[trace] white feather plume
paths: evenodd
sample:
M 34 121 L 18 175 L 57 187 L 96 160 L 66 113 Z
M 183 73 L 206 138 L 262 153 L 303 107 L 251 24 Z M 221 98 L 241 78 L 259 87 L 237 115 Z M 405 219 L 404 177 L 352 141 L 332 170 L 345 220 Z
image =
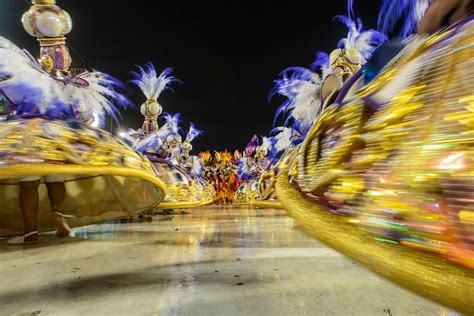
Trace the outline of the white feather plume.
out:
M 360 19 L 354 20 L 352 18 L 344 16 L 337 16 L 336 18 L 344 24 L 345 24 L 348 29 L 347 37 L 342 39 L 339 43 L 339 47 L 343 47 L 347 50 L 352 49 L 356 50 L 362 58 L 362 64 L 365 64 L 371 57 L 373 52 L 380 44 L 384 43 L 387 39 L 385 35 L 377 31 L 373 30 L 364 30 L 362 23 Z
M 40 113 L 45 113 L 53 106 L 60 102 L 64 101 L 64 96 L 62 92 L 63 84 L 55 80 L 46 72 L 41 68 L 37 62 L 32 59 L 28 53 L 20 49 L 8 40 L 0 36 L 0 79 L 0 88 L 7 97 L 11 100 L 14 105 L 27 104 L 35 105 L 37 109 Z
M 171 75 L 173 68 L 167 68 L 158 76 L 155 68 L 153 64 L 149 63 L 143 67 L 137 66 L 139 72 L 131 72 L 134 78 L 131 82 L 139 87 L 142 91 L 147 99 L 151 99 L 156 100 L 164 90 L 166 90 L 172 82 L 180 81 Z
M 24 53 L 24 51 L 12 42 L 6 38 L 0 36 L 0 49 L 5 49 L 18 53 Z
M 273 130 L 278 133 L 273 136 L 273 137 L 275 152 L 277 152 L 285 150 L 289 148 L 292 144 L 293 139 L 298 135 L 298 132 L 291 128 L 285 127 L 280 127 Z
M 298 67 L 294 67 L 286 69 L 282 74 L 282 78 L 277 80 L 274 90 L 274 94 L 280 94 L 288 98 L 277 111 L 277 117 L 280 113 L 289 112 L 295 122 L 294 127 L 304 133 L 308 131 L 319 116 L 322 109 L 321 91 L 322 81 L 320 75 L 309 69 Z
M 73 106 L 76 115 L 85 116 L 90 116 L 94 118 L 95 122 L 101 126 L 107 114 L 114 118 L 119 114 L 113 103 L 123 104 L 127 101 L 118 93 L 112 88 L 117 85 L 117 81 L 98 71 L 86 72 L 76 76 L 89 82 L 87 87 L 78 86 L 70 84 L 65 85 L 64 89 L 64 93 L 68 100 Z
M 260 149 L 264 150 L 268 152 L 271 150 L 272 146 L 272 142 L 271 142 L 270 138 L 263 136 L 262 138 L 262 142 L 260 146 L 259 145 Z
M 86 86 L 77 85 L 72 82 L 56 80 L 45 71 L 41 67 L 27 51 L 22 50 L 5 38 L 0 37 L 0 79 L 0 88 L 16 107 L 32 106 L 31 111 L 36 111 L 43 114 L 48 113 L 65 111 L 73 115 L 78 115 L 96 119 L 96 123 L 101 123 L 106 113 L 115 118 L 118 112 L 114 104 L 126 105 L 128 100 L 113 88 L 120 86 L 118 81 L 100 72 L 85 72 L 77 77 L 87 82 Z

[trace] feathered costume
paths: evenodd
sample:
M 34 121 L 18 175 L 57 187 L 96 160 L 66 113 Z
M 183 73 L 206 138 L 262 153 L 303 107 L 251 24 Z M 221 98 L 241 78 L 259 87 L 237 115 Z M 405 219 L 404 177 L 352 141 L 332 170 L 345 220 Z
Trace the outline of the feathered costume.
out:
M 190 123 L 190 127 L 185 140 L 183 142 L 180 147 L 180 156 L 179 163 L 182 168 L 188 172 L 197 176 L 201 177 L 202 172 L 203 168 L 198 156 L 192 155 L 190 154 L 192 149 L 192 141 L 204 133 L 195 127 L 193 123 Z
M 310 68 L 298 67 L 291 67 L 283 71 L 275 82 L 275 86 L 270 93 L 270 99 L 277 95 L 287 99 L 277 108 L 274 124 L 284 114 L 284 125 L 271 130 L 269 139 L 263 138 L 270 150 L 266 151 L 267 157 L 259 162 L 246 158 L 245 163 L 241 163 L 241 174 L 244 179 L 251 179 L 250 173 L 255 177 L 259 177 L 259 198 L 269 198 L 275 196 L 271 192 L 275 176 L 278 171 L 278 163 L 293 152 L 302 143 L 313 126 L 318 120 L 327 106 L 333 102 L 346 81 L 350 79 L 371 57 L 373 50 L 387 39 L 383 34 L 374 30 L 364 30 L 360 19 L 355 19 L 352 8 L 352 2 L 349 2 L 348 16 L 337 16 L 336 19 L 344 24 L 348 30 L 347 36 L 339 41 L 338 48 L 329 55 L 322 52 L 318 52 L 315 59 Z M 247 189 L 241 190 L 249 192 L 247 182 Z M 270 162 L 263 165 L 263 161 Z
M 139 72 L 132 72 L 134 78 L 131 82 L 139 87 L 147 98 L 146 102 L 141 105 L 141 112 L 145 118 L 142 128 L 136 131 L 131 129 L 127 131 L 125 138 L 132 142 L 134 148 L 138 151 L 148 156 L 151 160 L 162 159 L 168 160 L 178 166 L 179 154 L 179 147 L 182 141 L 179 131 L 180 114 L 171 115 L 166 113 L 162 116 L 165 122 L 163 126 L 159 127 L 157 122 L 158 118 L 162 112 L 162 108 L 157 99 L 164 90 L 171 90 L 170 84 L 174 82 L 181 82 L 172 75 L 172 68 L 166 68 L 158 77 L 154 65 L 148 64 L 143 68 L 137 65 Z
M 74 117 L 98 127 L 102 125 L 105 115 L 109 115 L 116 120 L 119 113 L 114 104 L 127 105 L 128 101 L 124 96 L 117 92 L 117 88 L 121 88 L 121 83 L 108 75 L 100 72 L 86 72 L 74 77 L 66 77 L 59 80 L 53 77 L 39 65 L 37 61 L 26 51 L 19 48 L 6 38 L 0 37 L 1 58 L 0 63 L 0 89 L 5 96 L 14 106 L 16 114 L 34 114 L 43 115 L 53 118 L 64 116 L 69 117 Z
M 244 179 L 242 180 L 247 180 L 255 176 L 255 155 L 257 148 L 259 144 L 258 136 L 254 135 L 251 140 L 247 145 L 244 150 L 242 158 L 237 162 L 238 167 L 239 165 L 239 170 L 238 174 L 239 178 Z
M 116 80 L 100 72 L 87 72 L 75 77 L 64 74 L 59 77 L 40 66 L 28 52 L 22 50 L 6 39 L 0 38 L 0 92 L 11 104 L 14 114 L 0 124 L 0 235 L 18 234 L 24 230 L 18 201 L 20 181 L 55 176 L 65 183 L 66 195 L 61 212 L 69 217 L 69 226 L 78 226 L 137 213 L 149 208 L 160 202 L 164 195 L 164 184 L 154 176 L 153 168 L 145 158 L 137 154 L 121 141 L 104 131 L 89 126 L 101 124 L 106 114 L 116 118 L 117 112 L 114 103 L 125 104 L 126 100 L 116 89 L 120 86 Z M 44 187 L 40 186 L 38 231 L 53 230 L 53 217 Z
M 162 112 L 162 108 L 158 101 L 158 98 L 164 90 L 171 90 L 170 84 L 174 82 L 181 82 L 172 75 L 172 68 L 166 68 L 158 77 L 155 68 L 153 64 L 149 63 L 143 67 L 137 66 L 139 72 L 131 72 L 134 78 L 131 82 L 140 88 L 147 99 L 140 107 L 140 111 L 145 118 L 144 122 L 141 128 L 137 130 L 128 129 L 125 138 L 131 141 L 133 145 L 138 151 L 143 152 L 150 150 L 154 153 L 158 153 L 160 148 L 165 144 L 168 136 L 173 135 L 178 135 L 179 114 L 172 116 L 168 114 L 164 115 L 165 123 L 163 127 L 159 128 L 157 120 Z
M 383 4 L 379 20 L 381 30 L 390 33 L 394 27 L 401 26 L 403 40 L 384 44 L 375 51 L 365 67 L 339 93 L 334 103 L 325 110 L 308 135 L 299 152 L 298 156 L 290 166 L 292 181 L 297 190 L 287 190 L 286 202 L 291 200 L 292 209 L 302 209 L 291 213 L 301 219 L 300 223 L 318 223 L 313 227 L 305 226 L 317 237 L 355 258 L 366 258 L 370 256 L 374 259 L 369 266 L 380 273 L 434 300 L 463 311 L 473 310 L 474 303 L 472 299 L 473 277 L 472 270 L 461 269 L 426 253 L 434 253 L 472 269 L 474 265 L 473 223 L 471 217 L 474 212 L 472 188 L 474 164 L 472 92 L 474 88 L 474 25 L 472 11 L 465 12 L 464 18 L 449 25 L 440 25 L 436 33 L 415 35 L 425 12 L 430 13 L 445 1 L 436 1 L 426 10 L 431 1 L 387 0 Z M 382 247 L 373 239 L 427 251 L 419 254 L 400 247 Z M 366 231 L 354 248 L 346 249 L 347 242 L 354 242 L 354 237 L 361 228 Z M 335 216 L 327 215 L 324 210 L 341 215 L 359 228 L 353 229 Z M 301 207 L 304 198 L 310 198 L 318 204 L 314 207 Z M 449 24 L 452 11 L 436 12 Z M 332 226 L 331 233 L 320 228 Z M 398 269 L 410 264 L 413 269 Z M 342 231 L 348 234 L 341 238 Z
M 288 99 L 277 109 L 275 120 L 282 114 L 286 114 L 284 126 L 274 129 L 275 134 L 272 138 L 273 143 L 281 143 L 278 147 L 282 148 L 281 144 L 288 144 L 301 142 L 327 105 L 326 99 L 329 95 L 325 86 L 326 81 L 336 81 L 338 90 L 342 87 L 344 81 L 355 72 L 370 59 L 375 49 L 387 39 L 383 34 L 374 30 L 363 30 L 361 19 L 353 20 L 350 8 L 348 16 L 337 16 L 336 19 L 342 22 L 348 29 L 348 35 L 339 42 L 339 48 L 335 50 L 329 55 L 321 52 L 317 53 L 316 58 L 310 69 L 302 67 L 292 67 L 283 71 L 280 78 L 275 81 L 275 86 L 270 94 L 270 98 L 279 95 Z M 335 79 L 328 80 L 329 76 Z M 288 128 L 292 129 L 291 133 Z
M 180 133 L 180 114 L 171 115 L 166 113 L 160 116 L 162 108 L 158 102 L 158 98 L 164 90 L 171 90 L 170 85 L 174 82 L 181 82 L 172 75 L 172 68 L 167 68 L 158 76 L 153 64 L 148 64 L 143 67 L 137 66 L 139 72 L 132 72 L 134 78 L 131 82 L 139 87 L 147 99 L 141 106 L 141 112 L 145 118 L 142 128 L 135 130 L 130 129 L 125 133 L 124 138 L 131 142 L 134 149 L 148 157 L 152 162 L 157 172 L 157 176 L 163 180 L 168 188 L 168 194 L 164 201 L 166 205 L 170 203 L 185 202 L 197 203 L 212 200 L 211 195 L 208 191 L 196 177 L 200 174 L 201 167 L 197 158 L 189 155 L 185 160 L 182 154 L 182 148 L 189 148 L 187 155 L 192 147 L 190 142 L 202 133 L 192 125 L 186 139 L 183 143 Z M 159 116 L 164 122 L 162 126 L 158 126 Z

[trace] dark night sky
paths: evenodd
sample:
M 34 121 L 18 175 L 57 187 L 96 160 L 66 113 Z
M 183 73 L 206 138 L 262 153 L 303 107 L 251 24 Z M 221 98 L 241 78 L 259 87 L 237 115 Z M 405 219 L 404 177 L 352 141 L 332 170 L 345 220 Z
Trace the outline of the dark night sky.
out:
M 279 73 L 288 66 L 309 66 L 313 60 L 315 52 L 319 50 L 330 52 L 346 33 L 345 27 L 332 20 L 333 16 L 346 13 L 346 0 L 316 1 L 300 1 L 296 0 L 276 1 L 264 0 L 190 1 L 186 0 L 162 1 L 138 0 L 129 1 L 95 0 L 58 0 L 58 4 L 72 15 L 74 25 L 73 30 L 68 36 L 68 41 L 92 67 L 127 81 L 134 64 L 141 64 L 152 61 L 160 71 L 169 65 L 175 69 L 175 75 L 185 83 L 175 86 L 175 93 L 166 92 L 159 98 L 165 112 L 182 113 L 183 122 L 186 129 L 190 120 L 206 132 L 195 144 L 195 150 L 242 148 L 254 133 L 267 135 L 272 126 L 273 118 L 277 102 L 267 103 L 267 95 Z M 18 45 L 34 53 L 39 50 L 35 40 L 26 34 L 21 27 L 20 17 L 28 7 L 24 0 L 0 0 L 0 34 L 12 40 Z M 380 1 L 368 0 L 357 0 L 355 13 L 362 18 L 366 28 L 375 27 L 375 17 Z M 126 112 L 122 123 L 124 127 L 138 128 L 143 120 L 137 108 L 145 99 L 137 89 L 133 89 L 132 100 L 137 104 L 136 108 Z

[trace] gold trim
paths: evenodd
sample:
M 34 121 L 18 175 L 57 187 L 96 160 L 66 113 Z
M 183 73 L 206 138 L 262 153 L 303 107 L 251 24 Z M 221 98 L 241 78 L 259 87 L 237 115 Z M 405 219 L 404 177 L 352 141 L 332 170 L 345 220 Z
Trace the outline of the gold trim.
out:
M 194 208 L 202 206 L 207 205 L 213 202 L 214 201 L 190 201 L 186 202 L 165 202 L 159 203 L 156 207 L 156 208 L 161 209 L 177 209 Z
M 40 47 L 45 47 L 61 45 L 65 45 L 66 43 L 66 37 L 57 37 L 53 38 L 47 37 L 38 37 L 37 40 L 39 41 L 40 45 Z
M 263 200 L 251 200 L 250 203 L 251 206 L 266 209 L 282 209 L 284 208 L 281 202 L 277 201 Z
M 468 269 L 427 253 L 416 251 L 407 247 L 383 243 L 375 241 L 372 236 L 347 222 L 338 216 L 332 214 L 317 204 L 309 200 L 289 183 L 288 172 L 286 165 L 280 172 L 277 178 L 276 188 L 279 199 L 286 210 L 308 234 L 347 256 L 358 261 L 376 273 L 408 289 L 433 301 L 459 311 L 469 314 L 474 311 L 474 271 Z
M 204 206 L 209 205 L 215 202 L 214 201 L 212 198 L 211 200 L 209 200 L 202 202 L 200 206 Z
M 32 0 L 32 5 L 56 5 L 56 0 Z
M 0 178 L 4 178 L 19 177 L 31 175 L 80 175 L 95 174 L 117 176 L 136 177 L 154 184 L 158 188 L 162 190 L 165 195 L 166 193 L 166 185 L 162 180 L 155 176 L 142 170 L 125 167 L 111 166 L 93 166 L 71 165 L 47 164 L 35 164 L 33 165 L 25 164 L 17 165 L 6 166 L 0 168 Z

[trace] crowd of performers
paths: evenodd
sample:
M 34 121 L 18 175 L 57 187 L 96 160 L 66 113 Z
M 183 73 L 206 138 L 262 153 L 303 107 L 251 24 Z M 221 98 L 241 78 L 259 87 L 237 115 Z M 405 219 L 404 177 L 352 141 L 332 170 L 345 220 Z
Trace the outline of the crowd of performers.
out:
M 168 192 L 165 202 L 192 202 L 196 206 L 200 203 L 209 203 L 214 199 L 215 193 L 212 187 L 206 183 L 203 177 L 203 167 L 199 156 L 191 154 L 193 141 L 203 133 L 191 122 L 187 131 L 183 136 L 180 124 L 180 114 L 162 114 L 163 109 L 158 100 L 162 92 L 171 89 L 172 82 L 180 82 L 171 74 L 173 69 L 167 68 L 158 75 L 153 64 L 148 64 L 143 67 L 137 66 L 139 72 L 132 72 L 134 78 L 131 83 L 137 85 L 142 91 L 147 100 L 140 106 L 140 111 L 144 118 L 143 124 L 138 130 L 130 129 L 119 134 L 125 140 L 136 150 L 148 158 L 153 164 L 157 173 L 167 186 Z M 162 125 L 157 124 L 162 119 Z
M 20 234 L 9 239 L 10 244 L 36 243 L 40 231 L 56 230 L 59 236 L 68 236 L 70 226 L 77 226 L 140 213 L 162 202 L 194 202 L 198 205 L 215 200 L 219 203 L 250 203 L 256 200 L 280 200 L 275 188 L 283 173 L 297 193 L 329 213 L 369 233 L 376 241 L 406 246 L 432 253 L 468 268 L 474 268 L 474 196 L 473 102 L 474 45 L 473 2 L 469 0 L 385 0 L 381 6 L 378 30 L 365 30 L 349 2 L 347 14 L 336 18 L 348 28 L 347 35 L 331 53 L 318 52 L 313 65 L 284 69 L 269 96 L 282 96 L 286 101 L 277 109 L 275 122 L 284 121 L 266 136 L 254 136 L 242 152 L 204 152 L 192 156 L 192 141 L 202 133 L 191 123 L 184 134 L 180 126 L 179 114 L 163 114 L 158 98 L 176 80 L 168 68 L 158 75 L 153 65 L 148 64 L 134 72 L 132 83 L 141 88 L 147 100 L 139 107 L 145 121 L 140 129 L 124 131 L 119 139 L 100 128 L 106 115 L 118 120 L 118 107 L 130 106 L 119 81 L 99 71 L 89 71 L 73 77 L 69 71 L 71 60 L 64 38 L 72 26 L 69 14 L 57 7 L 54 0 L 36 0 L 23 19 L 25 31 L 39 39 L 41 47 L 39 61 L 6 39 L 0 37 L 0 106 L 3 116 L 0 125 L 0 236 Z M 46 23 L 50 15 L 56 15 L 58 23 Z
M 214 186 L 216 194 L 216 203 L 221 204 L 228 204 L 237 203 L 235 204 L 249 203 L 251 199 L 256 198 L 256 187 L 249 190 L 247 190 L 249 182 L 258 180 L 263 171 L 270 165 L 269 156 L 269 150 L 273 148 L 269 139 L 265 137 L 260 141 L 258 136 L 254 135 L 251 140 L 242 152 L 236 150 L 233 154 L 227 151 L 219 152 L 216 151 L 212 153 L 209 151 L 199 153 L 204 169 L 204 177 L 208 182 Z
M 238 167 L 237 163 L 239 160 L 241 155 L 239 151 L 235 151 L 233 154 L 227 151 L 216 152 L 205 151 L 199 154 L 203 165 L 204 173 L 203 172 L 204 179 L 214 187 L 216 193 L 215 200 L 216 204 L 232 204 L 235 200 L 235 195 L 238 187 L 241 181 L 238 175 Z
M 24 29 L 40 42 L 40 56 L 38 60 L 5 38 L 0 38 L 0 236 L 14 236 L 8 239 L 8 244 L 25 244 L 37 242 L 40 232 L 56 230 L 59 237 L 68 237 L 71 227 L 139 214 L 167 201 L 167 207 L 179 207 L 179 203 L 194 206 L 212 202 L 215 194 L 212 187 L 204 181 L 199 157 L 191 154 L 193 140 L 203 133 L 191 123 L 183 136 L 179 123 L 179 115 L 161 114 L 162 108 L 158 101 L 160 94 L 178 80 L 171 75 L 172 70 L 168 68 L 158 75 L 153 65 L 148 64 L 132 73 L 133 79 L 130 83 L 139 86 L 147 99 L 139 108 L 145 119 L 141 129 L 121 132 L 119 138 L 100 128 L 108 115 L 119 125 L 120 109 L 132 106 L 125 92 L 125 84 L 107 74 L 94 70 L 87 70 L 75 76 L 69 69 L 72 62 L 65 36 L 72 30 L 72 22 L 68 13 L 57 6 L 55 0 L 35 0 L 22 19 Z M 160 119 L 164 125 L 157 125 Z
M 158 77 L 155 68 L 151 63 L 143 67 L 137 66 L 138 72 L 132 72 L 134 79 L 131 83 L 138 85 L 147 99 L 140 107 L 140 112 L 144 117 L 144 121 L 141 128 L 137 130 L 130 129 L 121 135 L 125 139 L 129 141 L 136 150 L 146 155 L 153 160 L 158 159 L 169 161 L 172 164 L 180 167 L 188 173 L 196 176 L 200 176 L 202 172 L 202 167 L 199 157 L 191 155 L 192 148 L 192 141 L 203 133 L 192 124 L 194 123 L 189 123 L 189 129 L 184 137 L 180 134 L 181 129 L 180 125 L 180 114 L 176 114 L 172 115 L 167 113 L 162 115 L 163 124 L 160 128 L 158 124 L 158 119 L 162 113 L 162 107 L 157 100 L 161 93 L 170 88 L 170 84 L 180 81 L 171 75 L 172 69 L 167 67 Z

